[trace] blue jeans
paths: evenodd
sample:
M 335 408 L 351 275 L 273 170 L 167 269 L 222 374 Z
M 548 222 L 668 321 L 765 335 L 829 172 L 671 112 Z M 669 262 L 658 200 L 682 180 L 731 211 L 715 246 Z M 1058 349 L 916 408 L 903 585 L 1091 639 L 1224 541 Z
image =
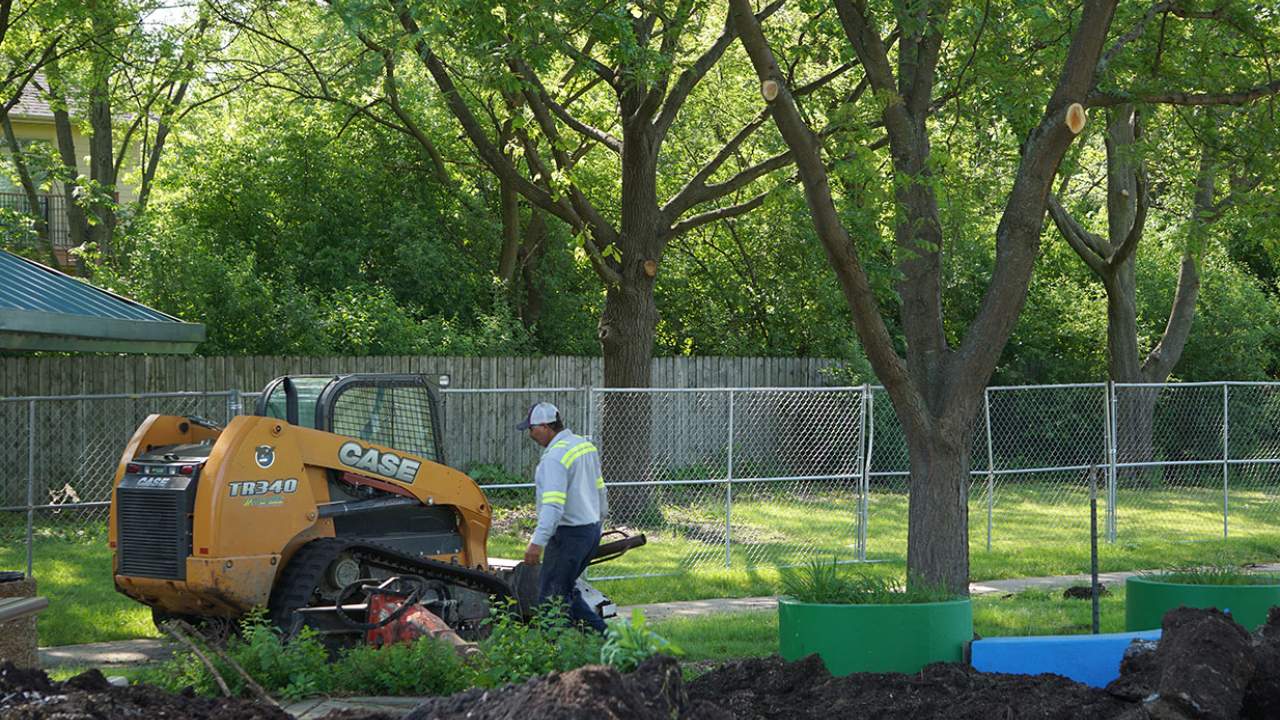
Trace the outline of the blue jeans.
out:
M 553 598 L 561 598 L 572 622 L 584 623 L 602 634 L 607 626 L 598 613 L 585 602 L 575 586 L 576 579 L 587 569 L 589 561 L 599 544 L 601 533 L 601 523 L 579 526 L 561 526 L 556 529 L 545 549 L 539 580 L 538 604 L 540 605 Z

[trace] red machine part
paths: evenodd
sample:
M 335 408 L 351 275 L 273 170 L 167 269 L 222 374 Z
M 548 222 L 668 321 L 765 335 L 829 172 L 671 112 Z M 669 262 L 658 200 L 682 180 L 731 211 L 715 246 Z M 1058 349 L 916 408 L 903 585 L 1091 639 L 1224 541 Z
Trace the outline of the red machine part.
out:
M 366 631 L 366 643 L 378 647 L 401 642 L 412 642 L 421 637 L 431 637 L 448 643 L 462 654 L 467 655 L 477 650 L 473 644 L 465 641 L 438 616 L 419 603 L 416 603 L 398 618 L 380 627 Z M 368 602 L 367 623 L 380 623 L 384 621 L 400 608 L 409 596 L 385 590 L 379 590 L 370 594 Z

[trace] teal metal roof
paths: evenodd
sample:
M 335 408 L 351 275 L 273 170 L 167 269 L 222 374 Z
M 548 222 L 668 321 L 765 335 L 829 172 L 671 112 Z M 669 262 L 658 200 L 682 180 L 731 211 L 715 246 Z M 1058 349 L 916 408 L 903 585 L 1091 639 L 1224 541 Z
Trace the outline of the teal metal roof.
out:
M 35 262 L 0 250 L 0 349 L 97 352 L 188 353 L 206 338 L 204 326 L 198 323 L 188 323 Z

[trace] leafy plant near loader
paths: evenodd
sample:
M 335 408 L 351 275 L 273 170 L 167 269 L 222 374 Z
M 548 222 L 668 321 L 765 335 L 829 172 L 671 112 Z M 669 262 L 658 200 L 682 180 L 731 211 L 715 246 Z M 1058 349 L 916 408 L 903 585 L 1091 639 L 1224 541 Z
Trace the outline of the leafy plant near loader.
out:
M 348 649 L 332 661 L 316 634 L 308 628 L 286 643 L 261 611 L 247 617 L 238 636 L 228 640 L 224 654 L 270 694 L 288 701 L 315 695 L 448 695 L 473 687 L 498 687 L 555 671 L 564 672 L 589 664 L 609 664 L 626 673 L 656 654 L 680 655 L 679 648 L 650 629 L 640 613 L 634 613 L 630 622 L 618 620 L 610 628 L 608 639 L 573 629 L 561 607 L 551 603 L 526 622 L 521 621 L 513 604 L 493 608 L 487 637 L 479 643 L 479 652 L 464 660 L 450 645 L 428 638 L 381 648 L 366 646 Z M 189 687 L 197 694 L 215 696 L 221 692 L 216 680 L 201 659 L 191 652 L 183 652 L 166 663 L 138 674 L 137 681 L 177 692 Z M 234 696 L 252 697 L 248 684 L 228 660 L 215 653 L 205 653 Z
M 660 654 L 678 657 L 683 655 L 683 651 L 672 642 L 649 629 L 642 612 L 638 609 L 633 609 L 630 621 L 620 620 L 610 625 L 606 635 L 607 639 L 600 653 L 601 662 L 614 667 L 623 672 L 630 672 L 639 666 L 643 661 Z
M 547 604 L 527 622 L 521 622 L 513 602 L 491 608 L 489 621 L 490 635 L 480 643 L 481 651 L 476 684 L 493 687 L 505 684 L 522 682 L 530 677 L 553 671 L 565 671 L 588 664 L 599 662 L 602 641 L 599 637 L 579 632 L 570 626 L 568 618 L 558 604 Z

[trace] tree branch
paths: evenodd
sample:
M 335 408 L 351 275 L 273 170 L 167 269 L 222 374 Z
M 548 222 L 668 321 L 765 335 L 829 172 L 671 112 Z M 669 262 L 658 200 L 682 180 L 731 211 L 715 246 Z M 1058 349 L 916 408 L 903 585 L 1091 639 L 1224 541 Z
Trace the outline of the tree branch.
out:
M 842 224 L 832 199 L 829 180 L 821 156 L 817 138 L 801 117 L 756 17 L 751 11 L 750 0 L 730 0 L 731 16 L 760 81 L 772 80 L 779 83 L 779 94 L 770 104 L 774 121 L 789 147 L 795 154 L 795 160 L 815 228 L 838 280 L 867 355 L 879 379 L 896 393 L 914 394 L 905 365 L 896 352 L 876 298 L 852 241 Z
M 576 118 L 564 107 L 553 100 L 536 74 L 522 61 L 516 60 L 511 62 L 513 71 L 527 83 L 533 87 L 535 92 L 524 91 L 527 100 L 537 113 L 540 106 L 544 107 L 581 135 L 605 146 L 616 154 L 621 155 L 622 143 L 619 139 Z
M 1143 233 L 1149 202 L 1147 183 L 1145 172 L 1139 170 L 1135 175 L 1137 192 L 1135 203 L 1135 216 L 1132 224 L 1124 239 L 1107 260 L 1108 264 L 1113 268 L 1117 268 L 1129 259 L 1134 253 Z
M 708 223 L 723 219 L 736 217 L 756 208 L 763 204 L 770 191 L 765 191 L 743 202 L 703 212 L 676 223 L 665 234 L 666 238 L 673 237 Z
M 1093 92 L 1089 96 L 1086 104 L 1092 107 L 1106 107 L 1130 103 L 1160 104 L 1194 106 L 1217 105 L 1243 105 L 1258 99 L 1280 93 L 1280 79 L 1240 91 L 1211 93 L 1180 92 L 1176 91 L 1152 94 Z
M 1085 230 L 1062 206 L 1056 196 L 1050 194 L 1048 198 L 1048 211 L 1060 233 L 1080 258 L 1097 274 L 1104 277 L 1110 272 L 1101 250 L 1101 239 Z

